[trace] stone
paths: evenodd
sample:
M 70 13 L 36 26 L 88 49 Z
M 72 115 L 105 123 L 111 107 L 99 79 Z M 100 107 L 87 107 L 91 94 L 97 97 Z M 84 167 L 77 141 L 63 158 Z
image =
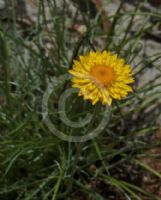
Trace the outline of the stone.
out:
M 5 8 L 5 4 L 4 0 L 0 0 L 0 10 Z

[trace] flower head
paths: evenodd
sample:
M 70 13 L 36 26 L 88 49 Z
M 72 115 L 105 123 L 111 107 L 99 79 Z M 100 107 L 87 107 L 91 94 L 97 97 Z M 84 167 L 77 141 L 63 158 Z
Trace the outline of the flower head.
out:
M 132 88 L 128 85 L 134 82 L 132 75 L 132 69 L 130 65 L 126 64 L 124 59 L 118 58 L 116 54 L 111 54 L 111 52 L 103 51 L 102 53 L 97 51 L 98 52 L 91 52 L 84 56 L 79 56 L 79 60 L 75 60 L 72 69 L 68 72 L 73 75 L 72 82 L 72 86 L 80 89 L 79 96 L 83 96 L 85 100 L 86 99 L 90 99 L 93 105 L 100 101 L 104 104 L 111 105 L 113 99 L 121 99 L 127 96 L 129 92 L 132 92 Z

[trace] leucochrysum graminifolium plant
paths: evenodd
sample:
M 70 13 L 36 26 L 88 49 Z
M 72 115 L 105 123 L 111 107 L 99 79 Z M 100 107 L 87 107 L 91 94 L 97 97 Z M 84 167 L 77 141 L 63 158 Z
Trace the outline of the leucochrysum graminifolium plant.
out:
M 161 86 L 160 77 L 161 79 L 160 67 L 157 63 L 161 57 L 160 52 L 154 54 L 155 48 L 150 54 L 146 54 L 147 48 L 144 44 L 146 33 L 160 26 L 151 22 L 161 18 L 157 11 L 147 12 L 141 9 L 148 2 L 138 0 L 133 7 L 125 12 L 124 7 L 127 1 L 120 1 L 116 12 L 107 16 L 111 24 L 110 29 L 106 32 L 102 30 L 101 15 L 101 9 L 93 19 L 94 10 L 87 4 L 93 1 L 43 0 L 38 2 L 38 9 L 37 20 L 34 25 L 20 20 L 16 20 L 17 14 L 14 5 L 10 6 L 13 10 L 8 20 L 0 18 L 0 199 L 5 200 L 77 200 L 81 199 L 92 200 L 112 200 L 118 198 L 125 200 L 160 200 L 155 191 L 149 191 L 149 187 L 145 187 L 142 180 L 151 174 L 159 180 L 161 176 L 159 172 L 143 162 L 142 158 L 153 158 L 155 163 L 159 162 L 161 156 L 148 150 L 155 146 L 161 147 L 160 141 L 153 142 L 152 137 L 161 125 L 157 122 L 160 116 L 161 101 L 160 100 Z M 72 75 L 72 85 L 79 89 L 79 94 L 84 98 L 78 98 L 78 93 L 67 95 L 64 112 L 73 124 L 83 121 L 88 113 L 92 113 L 93 118 L 90 123 L 78 128 L 69 127 L 61 121 L 58 103 L 61 95 L 65 91 L 70 92 L 71 83 L 69 79 L 55 86 L 48 101 L 48 113 L 52 123 L 62 132 L 68 136 L 86 135 L 98 126 L 103 117 L 104 108 L 108 107 L 111 111 L 110 121 L 96 138 L 82 143 L 73 143 L 61 140 L 50 131 L 42 119 L 42 98 L 52 80 L 56 81 L 60 75 L 68 75 L 69 67 Z M 147 77 L 147 82 L 140 85 L 140 81 L 144 81 L 144 74 L 149 70 L 157 70 L 156 76 Z M 82 34 L 72 28 L 78 26 L 81 22 L 88 30 Z M 67 10 L 71 5 L 75 8 L 75 12 Z M 49 9 L 45 9 L 46 1 L 49 5 Z M 94 50 L 101 49 L 106 51 L 99 52 Z M 133 26 L 139 20 L 139 26 Z M 52 17 L 48 20 L 49 12 Z M 99 103 L 104 104 L 98 108 Z M 59 2 L 63 2 L 60 8 Z M 109 1 L 104 1 L 108 5 Z M 92 9 L 92 18 L 90 15 Z M 135 92 L 131 91 L 133 87 Z M 22 25 L 21 30 L 18 28 Z M 108 52 L 109 50 L 115 54 Z
M 119 100 L 127 96 L 128 92 L 132 92 L 132 88 L 128 85 L 134 82 L 132 75 L 132 70 L 131 65 L 125 64 L 125 60 L 117 57 L 117 55 L 112 55 L 111 52 L 103 51 L 102 53 L 98 51 L 96 52 L 91 52 L 87 55 L 79 57 L 79 60 L 75 60 L 73 65 L 73 69 L 68 71 L 73 75 L 72 80 L 73 84 L 72 86 L 80 89 L 79 96 L 83 95 L 84 99 L 90 99 L 93 105 L 100 101 L 101 103 L 111 105 L 113 99 L 117 99 Z

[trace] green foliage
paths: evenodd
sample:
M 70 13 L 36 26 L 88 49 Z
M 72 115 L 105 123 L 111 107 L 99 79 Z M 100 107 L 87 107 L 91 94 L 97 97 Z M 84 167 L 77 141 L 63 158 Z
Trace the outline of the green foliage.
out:
M 14 8 L 9 32 L 3 20 L 0 24 L 0 97 L 4 100 L 0 102 L 0 199 L 7 200 L 38 200 L 75 199 L 104 200 L 115 194 L 120 194 L 124 200 L 135 199 L 140 200 L 146 198 L 152 200 L 159 199 L 157 195 L 144 190 L 140 177 L 147 171 L 160 178 L 160 173 L 138 160 L 142 157 L 147 156 L 147 150 L 155 146 L 160 146 L 160 142 L 155 143 L 151 138 L 160 127 L 159 123 L 161 103 L 160 97 L 161 87 L 161 72 L 159 67 L 156 63 L 161 57 L 159 53 L 148 56 L 140 52 L 145 50 L 143 43 L 143 36 L 155 25 L 151 23 L 151 16 L 161 18 L 157 12 L 146 12 L 141 9 L 145 2 L 138 1 L 133 11 L 125 12 L 121 11 L 125 2 L 121 1 L 119 8 L 113 16 L 109 16 L 111 27 L 108 32 L 102 31 L 101 12 L 91 17 L 90 4 L 86 5 L 87 9 L 83 10 L 78 0 L 68 2 L 64 0 L 61 7 L 57 5 L 57 1 L 49 0 L 49 5 L 51 18 L 48 22 L 45 1 L 39 1 L 39 10 L 36 23 L 28 27 L 18 28 Z M 62 140 L 53 134 L 43 121 L 42 105 L 43 97 L 50 83 L 61 75 L 65 75 L 72 64 L 72 61 L 80 55 L 95 49 L 109 49 L 123 57 L 133 66 L 135 81 L 134 92 L 125 99 L 113 103 L 109 122 L 97 137 L 82 143 L 74 143 Z M 57 129 L 70 136 L 84 135 L 98 126 L 103 117 L 104 107 L 95 108 L 75 94 L 70 95 L 67 99 L 65 112 L 71 121 L 80 122 L 89 114 L 93 114 L 91 125 L 75 128 L 66 125 L 60 120 L 58 105 L 61 94 L 71 87 L 69 78 L 54 88 L 48 102 L 48 108 L 50 119 Z M 87 31 L 81 34 L 72 28 L 80 21 L 86 26 Z M 156 70 L 156 74 L 145 83 L 142 78 L 149 69 Z M 134 33 L 133 26 L 137 16 L 145 16 L 138 28 Z M 70 3 L 75 9 L 72 14 L 69 9 Z M 139 178 L 132 174 L 136 167 Z M 123 30 L 122 26 L 123 20 L 128 20 Z M 70 18 L 70 27 L 66 22 Z

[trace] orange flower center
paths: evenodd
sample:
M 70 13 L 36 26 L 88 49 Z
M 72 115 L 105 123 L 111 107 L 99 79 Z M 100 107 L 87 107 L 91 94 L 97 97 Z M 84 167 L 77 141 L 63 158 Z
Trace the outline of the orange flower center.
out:
M 109 85 L 113 81 L 115 77 L 114 72 L 112 68 L 105 65 L 97 65 L 92 67 L 91 66 L 90 72 L 90 76 L 91 74 L 93 81 L 94 79 L 94 82 L 102 85 L 103 84 L 105 86 Z

